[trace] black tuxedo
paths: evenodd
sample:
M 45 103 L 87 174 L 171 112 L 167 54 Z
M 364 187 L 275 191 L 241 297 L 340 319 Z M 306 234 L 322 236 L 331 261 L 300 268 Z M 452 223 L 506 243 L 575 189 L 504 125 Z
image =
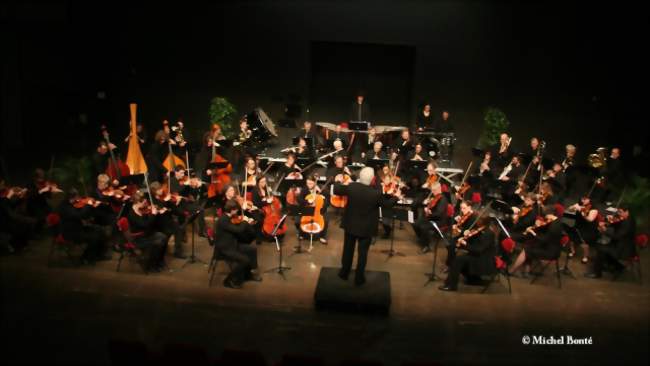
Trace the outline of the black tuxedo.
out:
M 370 121 L 370 106 L 366 103 L 359 104 L 355 101 L 351 106 L 350 121 Z
M 385 198 L 380 191 L 364 184 L 355 182 L 345 186 L 338 183 L 334 185 L 334 193 L 337 195 L 347 196 L 348 200 L 347 205 L 342 218 L 341 226 L 344 230 L 345 238 L 342 259 L 342 274 L 347 276 L 351 269 L 356 242 L 359 241 L 356 275 L 358 280 L 364 279 L 364 275 L 368 251 L 372 236 L 376 236 L 378 231 L 379 211 L 379 207 L 386 205 L 391 206 L 395 204 L 396 198 Z
M 255 235 L 251 226 L 247 223 L 233 224 L 230 217 L 225 214 L 217 220 L 215 234 L 216 238 L 215 243 L 215 249 L 232 263 L 232 271 L 226 280 L 232 279 L 235 283 L 241 283 L 245 278 L 251 269 L 257 269 L 257 250 L 255 246 L 248 244 L 241 244 L 242 241 L 249 241 L 244 237 L 250 237 Z

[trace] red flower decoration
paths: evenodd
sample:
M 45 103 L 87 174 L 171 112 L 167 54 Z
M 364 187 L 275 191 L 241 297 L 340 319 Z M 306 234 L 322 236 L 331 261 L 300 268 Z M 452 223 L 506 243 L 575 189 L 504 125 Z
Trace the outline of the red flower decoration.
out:
M 480 204 L 482 200 L 481 194 L 478 192 L 474 192 L 471 197 L 471 202 L 474 204 Z
M 510 252 L 511 254 L 514 249 L 516 244 L 514 240 L 511 238 L 504 238 L 506 239 L 502 240 L 501 245 L 504 251 L 509 254 Z
M 129 250 L 135 250 L 136 246 L 132 243 L 128 242 L 123 245 L 124 249 Z
M 569 244 L 570 239 L 568 235 L 563 235 L 560 240 L 560 245 L 564 247 Z
M 210 240 L 214 239 L 214 230 L 211 228 L 207 228 L 206 231 L 206 233 L 208 237 Z
M 495 264 L 497 269 L 500 270 L 501 270 L 506 268 L 506 264 L 505 261 L 503 261 L 501 257 L 497 256 L 495 256 Z
M 67 242 L 63 236 L 62 234 L 58 234 L 56 238 L 55 239 L 56 244 L 60 245 L 64 245 L 68 243 Z
M 123 217 L 118 220 L 117 224 L 119 231 L 124 232 L 128 231 L 129 229 L 129 223 L 127 218 L 125 217 Z
M 638 247 L 643 248 L 647 247 L 648 241 L 648 235 L 646 234 L 640 234 L 635 237 L 635 243 Z
M 453 217 L 455 212 L 453 205 L 449 204 L 447 206 L 447 217 Z
M 558 203 L 554 205 L 554 209 L 557 217 L 562 217 L 564 213 L 565 209 L 563 205 Z
M 442 184 L 441 187 L 441 191 L 447 193 L 445 192 L 449 192 L 449 186 L 446 184 Z
M 46 220 L 46 224 L 48 227 L 52 227 L 58 225 L 60 222 L 60 215 L 57 213 L 51 213 L 47 215 Z

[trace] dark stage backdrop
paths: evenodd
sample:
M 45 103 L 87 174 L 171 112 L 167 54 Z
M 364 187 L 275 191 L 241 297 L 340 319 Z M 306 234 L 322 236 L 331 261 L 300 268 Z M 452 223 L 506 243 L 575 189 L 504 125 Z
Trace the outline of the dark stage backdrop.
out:
M 310 119 L 335 122 L 348 120 L 352 103 L 358 93 L 363 93 L 370 108 L 372 120 L 378 124 L 386 124 L 407 125 L 410 120 L 412 83 L 415 55 L 415 48 L 407 46 L 326 42 L 312 42 L 310 50 L 311 72 L 310 99 Z

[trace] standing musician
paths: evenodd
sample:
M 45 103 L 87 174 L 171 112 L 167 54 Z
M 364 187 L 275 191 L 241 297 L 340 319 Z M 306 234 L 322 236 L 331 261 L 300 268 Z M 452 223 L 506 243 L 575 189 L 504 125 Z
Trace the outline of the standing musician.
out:
M 215 222 L 215 248 L 223 256 L 232 262 L 232 270 L 228 276 L 224 279 L 224 286 L 229 288 L 240 289 L 244 280 L 263 281 L 259 273 L 257 259 L 257 247 L 246 243 L 245 236 L 250 236 L 253 229 L 248 221 L 240 215 L 241 207 L 237 201 L 233 200 L 228 200 L 224 206 L 224 214 Z
M 566 189 L 569 194 L 574 193 L 575 183 L 577 178 L 576 175 L 577 172 L 574 168 L 577 147 L 571 144 L 565 146 L 566 151 L 566 155 L 561 164 L 564 172 L 566 176 Z
M 573 205 L 569 207 L 569 210 L 573 210 L 577 212 L 577 217 L 574 230 L 570 231 L 568 233 L 574 243 L 580 243 L 583 250 L 583 257 L 580 261 L 584 264 L 588 263 L 589 259 L 590 247 L 596 246 L 598 235 L 598 224 L 599 214 L 598 210 L 594 208 L 590 197 L 585 196 L 581 198 L 581 202 Z
M 148 170 L 148 173 L 152 180 L 157 181 L 161 181 L 163 177 L 167 172 L 167 169 L 162 165 L 168 154 L 168 149 L 167 145 L 169 137 L 164 130 L 159 130 L 155 135 L 154 141 L 150 147 L 146 158 L 146 162 Z
M 164 233 L 167 239 L 163 248 L 165 253 L 170 237 L 174 235 L 174 257 L 181 259 L 187 258 L 183 253 L 183 247 L 186 241 L 185 234 L 185 221 L 186 217 L 185 212 L 180 206 L 181 199 L 172 199 L 169 191 L 158 182 L 154 182 L 150 184 L 151 193 L 153 197 L 153 204 L 160 208 L 167 209 L 157 214 L 155 222 L 157 230 Z M 162 266 L 164 264 L 163 258 L 161 259 Z
M 327 191 L 322 193 L 320 188 L 317 184 L 317 176 L 311 175 L 305 179 L 306 189 L 302 190 L 298 198 L 299 205 L 303 207 L 314 207 L 316 196 L 321 195 L 324 201 L 319 213 L 323 218 L 324 224 L 321 231 L 313 236 L 318 237 L 319 241 L 323 244 L 327 245 L 328 220 L 323 217 L 327 210 L 329 203 L 329 194 Z M 298 224 L 299 224 L 301 220 L 297 220 L 297 228 L 301 237 L 305 238 L 309 236 L 309 234 L 303 231 Z
M 613 234 L 611 234 L 611 242 L 606 245 L 602 245 L 598 246 L 594 258 L 593 270 L 584 275 L 589 278 L 600 278 L 606 266 L 610 267 L 616 277 L 624 270 L 625 266 L 620 263 L 620 260 L 625 260 L 635 256 L 637 252 L 635 244 L 636 228 L 635 220 L 630 215 L 629 207 L 623 206 L 618 208 L 616 216 L 608 215 L 605 221 L 599 226 L 599 230 L 603 233 L 609 228 L 613 228 Z
M 356 97 L 356 101 L 352 103 L 350 115 L 349 121 L 371 121 L 370 109 L 369 104 L 365 102 L 365 98 L 363 94 L 359 93 Z
M 111 260 L 110 255 L 105 255 L 104 252 L 106 248 L 107 236 L 103 229 L 96 225 L 92 224 L 93 214 L 93 207 L 97 207 L 99 203 L 91 199 L 87 199 L 83 200 L 76 189 L 70 189 L 67 193 L 66 200 L 62 202 L 59 208 L 59 212 L 61 219 L 61 233 L 65 239 L 78 243 L 86 243 L 87 245 L 81 257 L 82 261 L 92 264 L 100 260 Z
M 415 143 L 412 138 L 408 129 L 404 129 L 401 133 L 400 139 L 395 143 L 392 150 L 398 153 L 401 161 L 407 160 L 414 148 Z
M 460 239 L 464 234 L 474 223 L 477 218 L 477 216 L 473 210 L 471 202 L 467 201 L 460 201 L 460 214 L 454 217 L 452 228 L 452 239 Z M 456 255 L 456 245 L 453 243 L 447 247 L 448 254 L 446 262 L 447 267 L 444 271 L 448 272 L 455 259 Z
M 417 131 L 422 131 L 429 128 L 433 128 L 433 116 L 431 112 L 431 107 L 427 102 L 419 112 L 416 119 L 416 127 Z
M 503 172 L 504 168 L 511 162 L 513 154 L 511 150 L 510 145 L 512 139 L 507 133 L 501 133 L 499 143 L 492 147 L 491 156 L 491 165 L 492 171 L 497 172 Z
M 359 181 L 347 184 L 335 183 L 334 194 L 348 197 L 348 203 L 343 215 L 341 226 L 344 231 L 344 242 L 341 262 L 342 266 L 338 276 L 346 282 L 351 271 L 355 248 L 358 244 L 357 266 L 355 272 L 355 284 L 359 286 L 365 284 L 365 269 L 367 261 L 367 256 L 372 237 L 377 236 L 377 224 L 379 217 L 379 207 L 396 203 L 396 198 L 387 199 L 378 190 L 371 188 L 370 184 L 374 177 L 373 168 L 365 167 L 360 172 Z
M 448 201 L 442 193 L 441 185 L 438 181 L 430 185 L 430 195 L 422 202 L 424 205 L 424 215 L 420 216 L 416 222 L 412 225 L 418 239 L 418 243 L 421 247 L 421 255 L 430 252 L 432 248 L 430 246 L 433 235 L 435 229 L 430 222 L 434 221 L 442 231 L 444 226 L 447 226 L 450 218 L 447 215 L 447 211 Z
M 133 202 L 127 216 L 129 224 L 129 229 L 134 239 L 134 243 L 138 249 L 146 253 L 146 263 L 143 264 L 146 271 L 155 272 L 160 272 L 164 267 L 164 249 L 167 244 L 168 238 L 164 233 L 157 231 L 156 218 L 157 215 L 166 211 L 156 206 L 152 206 L 150 201 L 145 198 L 145 191 L 139 190 L 133 196 Z
M 555 214 L 552 208 L 545 208 L 544 216 L 536 217 L 535 224 L 526 228 L 524 234 L 526 235 L 523 249 L 519 254 L 509 271 L 511 275 L 515 274 L 525 263 L 529 269 L 522 273 L 522 277 L 527 278 L 530 271 L 530 266 L 533 261 L 538 260 L 553 260 L 559 258 L 561 251 L 561 240 L 563 233 L 563 225 Z
M 467 254 L 456 257 L 451 264 L 448 276 L 443 285 L 438 288 L 442 291 L 457 291 L 459 279 L 461 274 L 465 276 L 467 283 L 475 283 L 479 281 L 481 275 L 493 274 L 496 270 L 495 260 L 494 258 L 497 252 L 495 244 L 495 237 L 498 233 L 498 228 L 494 222 L 491 222 L 489 217 L 481 217 L 473 230 L 466 232 L 456 241 L 458 248 L 466 250 Z

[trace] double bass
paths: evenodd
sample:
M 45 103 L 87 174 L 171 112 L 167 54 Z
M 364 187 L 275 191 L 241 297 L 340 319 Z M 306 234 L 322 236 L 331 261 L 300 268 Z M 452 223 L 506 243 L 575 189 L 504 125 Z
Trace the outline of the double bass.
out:
M 107 144 L 110 156 L 105 174 L 110 177 L 112 181 L 117 180 L 119 181 L 122 177 L 130 176 L 130 170 L 129 166 L 125 163 L 119 157 L 116 157 L 113 151 L 110 147 L 112 144 L 109 139 L 109 134 L 105 125 L 102 125 L 101 128 L 102 134 Z
M 226 185 L 230 184 L 231 180 L 230 175 L 233 169 L 231 164 L 222 156 L 216 152 L 217 138 L 220 133 L 220 128 L 218 124 L 213 124 L 212 130 L 211 143 L 212 154 L 211 163 L 228 163 L 224 168 L 218 168 L 211 172 L 211 181 L 208 187 L 208 198 L 212 198 L 223 192 Z

